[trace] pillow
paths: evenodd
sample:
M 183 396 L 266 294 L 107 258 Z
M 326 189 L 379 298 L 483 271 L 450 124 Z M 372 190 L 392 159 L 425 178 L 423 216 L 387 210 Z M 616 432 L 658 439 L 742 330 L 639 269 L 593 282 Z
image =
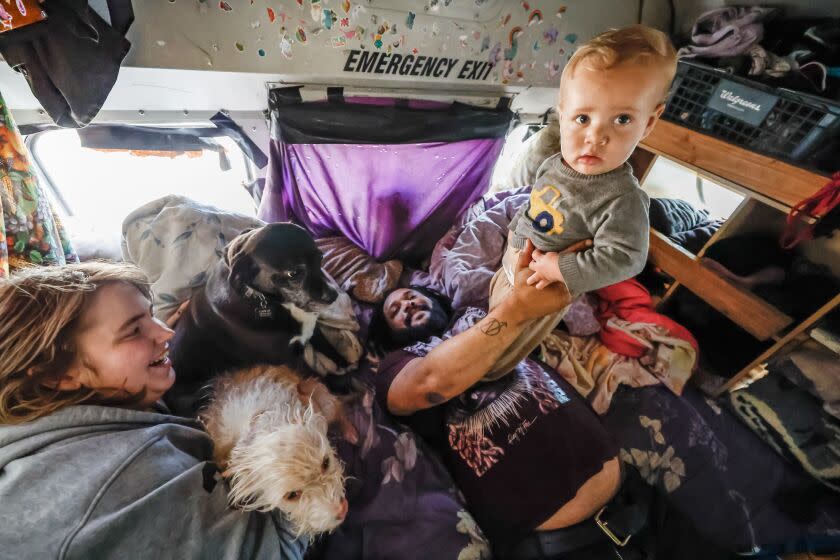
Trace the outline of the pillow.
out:
M 341 288 L 349 293 L 354 298 L 365 303 L 377 303 L 383 301 L 387 293 L 396 288 L 404 265 L 396 259 L 380 263 L 346 238 L 341 236 L 317 239 L 316 243 L 323 254 L 322 268 L 337 281 Z

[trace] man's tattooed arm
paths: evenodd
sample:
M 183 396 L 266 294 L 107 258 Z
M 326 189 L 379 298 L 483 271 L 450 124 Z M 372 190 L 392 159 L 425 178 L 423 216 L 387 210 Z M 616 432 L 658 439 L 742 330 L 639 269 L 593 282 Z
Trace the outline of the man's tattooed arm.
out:
M 500 334 L 503 329 L 507 326 L 507 322 L 496 320 L 498 319 L 493 318 L 485 324 L 480 327 L 481 332 L 482 332 L 488 336 L 496 336 Z

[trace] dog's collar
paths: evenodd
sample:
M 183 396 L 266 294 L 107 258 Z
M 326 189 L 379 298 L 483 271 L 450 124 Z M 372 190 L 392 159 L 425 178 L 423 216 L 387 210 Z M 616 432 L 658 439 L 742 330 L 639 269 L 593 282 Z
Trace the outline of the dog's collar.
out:
M 255 311 L 255 315 L 257 319 L 273 319 L 274 315 L 271 307 L 268 303 L 268 299 L 266 295 L 246 284 L 244 292 L 245 297 L 256 300 L 259 305 Z

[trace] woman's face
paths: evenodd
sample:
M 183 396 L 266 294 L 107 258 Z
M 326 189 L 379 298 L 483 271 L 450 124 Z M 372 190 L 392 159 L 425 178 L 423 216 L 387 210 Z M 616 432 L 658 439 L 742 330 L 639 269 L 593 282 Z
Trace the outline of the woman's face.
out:
M 145 398 L 137 405 L 144 408 L 159 400 L 174 383 L 175 374 L 168 356 L 168 342 L 174 332 L 152 316 L 150 301 L 134 286 L 123 281 L 107 284 L 96 291 L 80 317 L 80 330 L 76 339 L 77 357 L 69 375 L 78 385 L 93 389 L 106 398 L 123 398 L 146 390 Z
M 386 322 L 392 331 L 399 331 L 414 327 L 414 328 L 423 327 L 428 323 L 431 316 L 432 302 L 428 297 L 412 289 L 404 288 L 395 290 L 388 295 L 383 305 L 383 311 Z

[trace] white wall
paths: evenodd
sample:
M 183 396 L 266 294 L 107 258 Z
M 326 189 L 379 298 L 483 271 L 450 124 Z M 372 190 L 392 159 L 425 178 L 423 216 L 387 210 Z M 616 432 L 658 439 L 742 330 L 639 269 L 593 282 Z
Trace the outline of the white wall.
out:
M 219 0 L 134 0 L 136 19 L 128 35 L 132 45 L 119 79 L 104 108 L 102 118 L 135 118 L 142 108 L 147 122 L 153 112 L 169 110 L 177 121 L 182 110 L 207 111 L 224 107 L 234 111 L 260 111 L 265 108 L 265 83 L 310 83 L 381 88 L 409 88 L 416 91 L 442 92 L 448 90 L 485 94 L 522 93 L 515 102 L 523 112 L 540 113 L 553 103 L 559 72 L 576 45 L 607 28 L 634 23 L 638 16 L 638 2 L 625 0 L 558 1 L 544 0 L 322 0 L 314 10 L 311 0 L 227 0 L 230 11 L 221 10 Z M 448 78 L 376 75 L 344 71 L 345 62 L 351 49 L 392 54 L 456 58 L 460 61 Z M 0 64 L 0 89 L 19 122 L 49 122 L 45 115 L 37 115 L 38 104 L 21 77 Z M 463 60 L 489 61 L 493 52 L 500 52 L 501 59 L 483 82 L 457 78 Z M 324 13 L 330 9 L 337 17 L 330 30 L 324 27 Z M 387 27 L 379 49 L 374 43 L 379 27 Z M 407 24 L 409 10 L 415 14 L 412 30 Z M 274 12 L 274 22 L 269 21 L 269 8 Z M 516 43 L 515 56 L 510 49 Z

